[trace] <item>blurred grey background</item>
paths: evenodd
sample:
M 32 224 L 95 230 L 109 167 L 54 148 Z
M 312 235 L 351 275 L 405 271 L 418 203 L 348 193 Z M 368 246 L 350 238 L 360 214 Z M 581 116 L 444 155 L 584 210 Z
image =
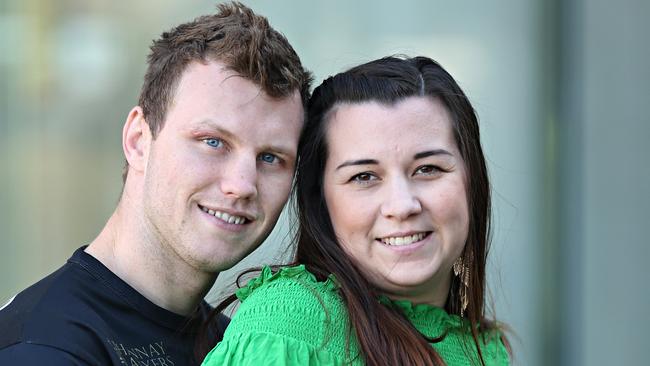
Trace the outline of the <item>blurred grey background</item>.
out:
M 650 296 L 649 279 L 650 248 L 645 229 L 650 225 L 650 172 L 650 117 L 645 109 L 650 103 L 650 2 L 645 0 L 455 1 L 250 1 L 246 3 L 263 15 L 292 42 L 306 66 L 315 72 L 317 84 L 326 76 L 365 61 L 389 54 L 427 55 L 441 62 L 457 79 L 478 110 L 494 190 L 494 231 L 489 280 L 497 317 L 511 326 L 516 365 L 649 365 L 647 331 L 650 327 Z M 0 10 L 0 305 L 26 286 L 58 268 L 76 248 L 93 240 L 114 208 L 121 190 L 121 127 L 130 108 L 136 103 L 150 41 L 176 24 L 214 10 L 215 1 L 2 0 Z M 210 298 L 215 299 L 241 268 L 281 259 L 277 253 L 286 247 L 290 220 L 285 216 L 269 241 L 235 270 L 222 275 Z

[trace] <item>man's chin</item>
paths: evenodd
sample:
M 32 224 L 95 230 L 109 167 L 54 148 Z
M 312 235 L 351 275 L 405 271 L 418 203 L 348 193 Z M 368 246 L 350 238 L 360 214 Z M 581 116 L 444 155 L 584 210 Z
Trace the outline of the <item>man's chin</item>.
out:
M 243 256 L 239 256 L 233 257 L 231 252 L 229 256 L 222 253 L 195 253 L 192 259 L 193 267 L 202 272 L 218 274 L 219 273 L 230 269 L 243 259 Z

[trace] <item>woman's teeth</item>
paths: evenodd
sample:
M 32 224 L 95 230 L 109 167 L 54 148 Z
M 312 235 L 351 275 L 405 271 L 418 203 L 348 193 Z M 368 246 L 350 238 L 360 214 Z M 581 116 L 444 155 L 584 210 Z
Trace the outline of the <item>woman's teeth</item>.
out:
M 412 235 L 408 236 L 394 237 L 388 237 L 380 239 L 382 243 L 393 246 L 399 246 L 408 245 L 421 240 L 428 234 L 424 232 Z

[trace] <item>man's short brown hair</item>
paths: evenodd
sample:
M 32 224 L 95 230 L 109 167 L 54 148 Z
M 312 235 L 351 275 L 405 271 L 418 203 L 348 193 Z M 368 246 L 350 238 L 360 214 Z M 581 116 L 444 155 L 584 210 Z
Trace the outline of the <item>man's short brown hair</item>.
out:
M 154 139 L 162 128 L 177 87 L 184 71 L 191 62 L 219 61 L 236 73 L 260 86 L 265 93 L 272 97 L 279 98 L 288 97 L 296 90 L 300 92 L 303 105 L 307 103 L 312 76 L 308 70 L 304 69 L 296 52 L 283 35 L 271 27 L 265 17 L 256 14 L 248 7 L 237 1 L 218 5 L 216 14 L 201 16 L 190 22 L 182 24 L 162 34 L 160 38 L 153 41 L 147 60 L 148 64 L 138 103 L 142 110 Z M 123 179 L 125 182 L 128 171 L 128 162 L 123 171 Z
M 266 18 L 256 14 L 249 8 L 237 1 L 219 5 L 217 14 L 202 16 L 190 22 L 182 24 L 162 34 L 161 38 L 154 41 L 148 59 L 148 65 L 139 99 L 146 120 L 154 137 L 162 129 L 167 112 L 180 79 L 188 64 L 193 61 L 205 62 L 210 60 L 219 61 L 233 71 L 257 84 L 271 97 L 287 97 L 298 89 L 305 105 L 309 95 L 309 89 L 312 78 L 310 72 L 304 69 L 298 56 L 285 37 L 270 26 Z

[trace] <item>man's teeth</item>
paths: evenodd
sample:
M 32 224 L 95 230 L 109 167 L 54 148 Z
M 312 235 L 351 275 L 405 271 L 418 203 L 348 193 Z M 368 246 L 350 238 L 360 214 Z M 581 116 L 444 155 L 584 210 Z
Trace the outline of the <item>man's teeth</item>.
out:
M 205 212 L 218 218 L 227 223 L 232 224 L 240 225 L 245 223 L 246 219 L 246 218 L 229 214 L 224 212 L 212 210 L 201 206 L 201 209 Z
M 395 246 L 399 246 L 408 245 L 421 240 L 426 236 L 426 233 L 422 232 L 424 233 L 420 233 L 408 236 L 396 237 L 388 237 L 379 239 L 385 244 Z

